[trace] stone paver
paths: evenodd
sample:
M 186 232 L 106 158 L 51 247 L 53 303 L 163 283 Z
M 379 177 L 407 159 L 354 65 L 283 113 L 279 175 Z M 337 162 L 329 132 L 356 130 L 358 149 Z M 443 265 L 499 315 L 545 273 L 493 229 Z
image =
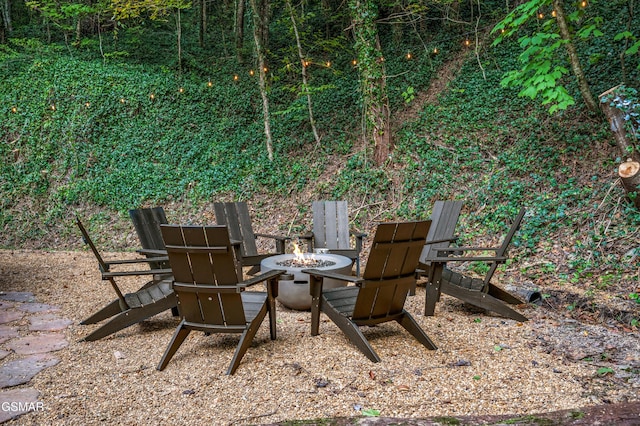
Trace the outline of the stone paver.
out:
M 17 302 L 35 302 L 35 296 L 30 292 L 0 292 L 0 299 Z
M 63 330 L 67 327 L 73 323 L 73 321 L 67 319 L 61 318 L 54 314 L 42 314 L 30 318 L 30 322 L 29 331 L 59 331 Z
M 49 352 L 60 350 L 69 345 L 65 337 L 62 333 L 42 333 L 44 334 L 29 335 L 18 339 L 14 339 L 7 343 L 6 347 L 12 350 L 17 354 L 26 355 Z
M 25 303 L 17 307 L 18 310 L 31 313 L 46 312 L 59 311 L 61 308 L 54 306 L 45 304 L 37 303 Z
M 1 311 L 0 312 L 0 324 L 4 324 L 12 322 L 20 319 L 24 317 L 24 313 L 23 312 L 15 311 L 7 311 L 3 310 Z
M 2 423 L 31 411 L 40 411 L 44 410 L 43 404 L 38 399 L 40 392 L 33 388 L 21 388 L 2 391 L 0 393 L 0 423 Z
M 49 354 L 37 354 L 25 358 L 21 358 L 14 361 L 8 362 L 0 367 L 0 388 L 10 387 L 20 385 L 29 382 L 34 376 L 45 368 L 59 364 L 59 359 Z

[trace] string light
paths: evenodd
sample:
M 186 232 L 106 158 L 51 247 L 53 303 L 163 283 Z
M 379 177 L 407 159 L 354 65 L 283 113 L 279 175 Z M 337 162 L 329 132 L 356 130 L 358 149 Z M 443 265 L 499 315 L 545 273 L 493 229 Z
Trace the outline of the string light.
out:
M 544 13 L 540 12 L 539 14 L 538 12 L 538 19 L 544 19 L 545 16 Z
M 326 67 L 330 68 L 331 66 L 331 62 L 329 61 L 326 62 Z
M 50 108 L 52 111 L 56 111 L 56 107 L 55 104 L 51 104 L 50 107 Z
M 87 101 L 88 102 L 84 102 L 86 103 L 84 104 L 86 108 L 89 108 L 91 105 L 91 103 Z
M 357 65 L 357 60 L 355 59 L 354 58 L 351 62 L 352 65 L 355 66 Z
M 551 14 L 553 18 L 554 16 L 554 19 L 557 15 L 557 14 L 556 10 L 552 10 Z
M 263 70 L 266 74 L 268 72 L 268 68 L 265 66 L 263 69 Z
M 465 39 L 464 44 L 464 45 L 468 47 L 468 45 L 469 47 L 471 43 L 469 39 Z
M 17 113 L 18 110 L 16 106 L 14 106 L 11 108 L 11 112 L 13 113 Z
M 233 76 L 233 80 L 236 81 L 240 80 L 239 79 L 239 77 L 237 74 Z
M 149 96 L 150 100 L 152 100 L 152 102 L 155 98 L 155 94 L 153 93 L 152 92 Z
M 438 54 L 439 52 L 438 48 L 436 46 L 433 50 L 433 54 Z
M 410 52 L 406 54 L 406 58 L 407 60 L 411 60 L 412 59 L 412 55 Z
M 120 103 L 125 104 L 126 100 L 124 98 L 120 98 Z
M 303 66 L 306 67 L 307 67 L 311 64 L 310 61 L 303 61 Z
M 251 76 L 254 76 L 255 73 L 253 69 L 252 68 L 249 72 L 250 77 Z
M 184 93 L 184 89 L 185 88 L 181 87 L 178 89 L 179 93 L 182 93 L 180 94 Z
M 581 7 L 584 8 L 588 6 L 588 2 L 585 0 L 583 0 L 580 4 Z
M 208 87 L 212 87 L 213 85 L 212 81 L 209 80 L 207 84 Z

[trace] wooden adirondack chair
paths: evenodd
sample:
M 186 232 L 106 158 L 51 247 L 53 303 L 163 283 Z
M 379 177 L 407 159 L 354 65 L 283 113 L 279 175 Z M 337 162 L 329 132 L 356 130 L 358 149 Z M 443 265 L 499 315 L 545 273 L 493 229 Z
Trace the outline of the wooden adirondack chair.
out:
M 147 258 L 105 261 L 94 244 L 80 219 L 76 215 L 76 221 L 84 240 L 89 246 L 98 262 L 102 279 L 109 281 L 118 298 L 93 315 L 81 322 L 83 325 L 96 323 L 111 318 L 108 322 L 88 335 L 82 340 L 91 341 L 100 339 L 169 309 L 176 307 L 177 302 L 169 279 L 165 278 L 171 274 L 171 269 L 155 269 L 112 271 L 112 267 L 118 265 L 145 264 L 149 263 Z M 154 277 L 134 293 L 123 294 L 115 280 L 116 277 L 129 277 L 131 276 L 150 276 Z M 160 261 L 167 261 L 168 257 L 157 259 Z
M 349 228 L 349 222 L 347 201 L 314 201 L 312 204 L 313 220 L 313 231 L 299 237 L 307 241 L 307 251 L 310 252 L 317 248 L 328 248 L 330 253 L 341 255 L 348 257 L 354 261 L 356 266 L 356 275 L 360 276 L 360 261 L 359 256 L 362 249 L 362 245 L 365 234 Z M 355 247 L 351 245 L 351 237 L 355 237 Z
M 240 242 L 241 256 L 242 265 L 252 267 L 247 273 L 252 274 L 258 273 L 260 267 L 260 263 L 264 258 L 279 254 L 285 253 L 285 244 L 289 237 L 259 233 L 255 233 L 252 227 L 252 223 L 248 207 L 246 202 L 214 202 L 214 209 L 217 225 L 227 225 L 232 240 Z M 275 246 L 275 251 L 267 253 L 260 254 L 257 245 L 257 237 L 268 238 L 274 240 Z
M 456 241 L 455 230 L 463 204 L 463 201 L 436 201 L 433 207 L 431 217 L 432 222 L 427 236 L 425 245 L 421 253 L 419 265 L 420 271 L 420 275 L 431 277 L 436 271 L 432 266 L 430 258 L 437 256 L 437 249 L 446 248 L 452 243 Z M 428 278 L 426 284 L 425 315 L 430 316 L 434 314 L 435 306 L 440 296 L 440 283 Z
M 526 317 L 505 304 L 522 304 L 526 302 L 493 284 L 491 280 L 498 266 L 508 260 L 507 251 L 513 237 L 517 231 L 527 210 L 522 208 L 513 223 L 508 233 L 499 247 L 455 247 L 439 248 L 436 253 L 428 258 L 433 268 L 429 280 L 432 280 L 434 299 L 438 301 L 440 293 L 448 294 L 470 304 L 486 310 L 495 312 L 503 316 L 519 321 L 527 321 Z M 445 267 L 448 262 L 487 262 L 489 266 L 488 270 L 483 279 L 469 277 Z M 431 309 L 426 315 L 433 314 L 433 309 Z M 482 254 L 476 255 L 469 255 L 474 252 Z M 428 294 L 428 302 L 433 302 Z
M 241 282 L 242 273 L 236 248 L 231 244 L 227 226 L 194 226 L 162 225 L 161 229 L 174 275 L 173 287 L 177 297 L 181 320 L 157 368 L 163 370 L 191 331 L 198 330 L 208 333 L 240 333 L 241 337 L 226 374 L 234 373 L 267 313 L 270 321 L 270 336 L 272 340 L 276 339 L 276 322 L 275 299 L 277 295 L 277 279 L 285 270 L 274 270 Z M 266 282 L 267 292 L 244 291 L 245 288 L 260 282 Z
M 419 221 L 421 222 L 385 223 L 378 225 L 364 273 L 361 278 L 313 269 L 302 271 L 310 274 L 310 290 L 312 297 L 311 335 L 319 334 L 319 322 L 320 312 L 324 312 L 371 361 L 379 363 L 380 359 L 358 326 L 371 326 L 395 320 L 428 349 L 436 349 L 435 345 L 410 314 L 403 308 L 409 291 L 415 284 L 418 261 L 431 221 Z M 322 278 L 331 278 L 355 283 L 357 285 L 322 291 Z
M 150 258 L 155 257 L 166 257 L 166 252 L 159 225 L 168 223 L 163 207 L 154 207 L 148 208 L 133 209 L 129 210 L 129 214 L 141 244 L 141 249 L 137 251 L 145 255 Z M 150 262 L 151 268 L 156 269 L 161 268 L 166 269 L 170 268 L 168 260 L 161 262 Z

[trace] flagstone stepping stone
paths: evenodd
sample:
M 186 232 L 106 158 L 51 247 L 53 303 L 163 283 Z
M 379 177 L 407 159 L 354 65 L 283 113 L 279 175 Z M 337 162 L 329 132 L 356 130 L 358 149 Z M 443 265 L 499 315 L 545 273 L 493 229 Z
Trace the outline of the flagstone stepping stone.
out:
M 59 311 L 61 309 L 58 307 L 46 304 L 38 303 L 25 303 L 17 307 L 18 310 L 31 313 Z
M 38 401 L 38 399 L 40 392 L 33 388 L 24 388 L 20 389 L 13 389 L 0 392 L 0 423 L 2 423 L 31 411 L 40 411 L 44 410 L 43 402 Z
M 0 310 L 0 324 L 3 324 L 15 321 L 20 319 L 24 316 L 24 312 L 14 311 L 8 311 Z
M 0 299 L 18 302 L 34 302 L 35 300 L 33 293 L 29 292 L 2 292 L 0 295 Z
M 8 301 L 2 300 L 0 298 L 0 309 L 6 309 L 10 308 L 14 306 L 14 303 Z
M 17 339 L 12 340 L 6 344 L 7 348 L 12 350 L 17 354 L 25 355 L 57 351 L 66 347 L 68 343 L 62 333 L 42 333 L 44 334 L 31 335 Z
M 5 388 L 20 385 L 28 382 L 37 374 L 44 369 L 58 364 L 60 360 L 52 355 L 44 354 L 39 354 L 19 359 L 7 363 L 0 367 L 0 388 Z
M 17 327 L 13 327 L 4 325 L 0 325 L 0 343 L 3 343 L 8 340 L 15 337 L 18 337 L 19 335 Z
M 1 360 L 10 354 L 11 354 L 11 352 L 2 350 L 0 350 L 0 360 Z
M 64 329 L 74 322 L 67 319 L 61 318 L 54 314 L 44 314 L 42 315 L 34 316 L 30 318 L 30 322 L 29 331 L 59 331 Z

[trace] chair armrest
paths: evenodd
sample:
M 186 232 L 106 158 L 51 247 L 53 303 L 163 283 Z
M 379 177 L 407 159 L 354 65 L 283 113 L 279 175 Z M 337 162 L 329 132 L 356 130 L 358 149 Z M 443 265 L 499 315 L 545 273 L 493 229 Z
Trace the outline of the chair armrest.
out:
M 500 249 L 496 247 L 473 247 L 469 246 L 467 247 L 463 246 L 461 247 L 455 247 L 437 248 L 438 253 L 439 252 L 452 252 L 475 251 L 492 251 L 496 252 Z
M 425 245 L 429 245 L 438 243 L 447 242 L 455 242 L 459 239 L 458 238 L 457 236 L 453 236 L 455 237 L 439 239 L 431 240 L 427 240 L 425 241 Z
M 113 260 L 105 261 L 104 263 L 109 266 L 114 265 L 134 264 L 143 263 L 148 263 L 150 259 L 148 258 L 141 258 L 137 259 L 131 259 Z M 155 257 L 154 256 L 153 261 L 168 261 L 168 257 L 164 256 L 166 257 Z
M 142 255 L 154 257 L 161 256 L 167 256 L 167 251 L 163 249 L 139 249 L 135 251 Z
M 254 233 L 255 236 L 258 237 L 270 238 L 275 240 L 282 241 L 287 241 L 291 239 L 291 237 L 285 236 L 276 235 L 259 233 Z
M 136 271 L 131 271 L 109 272 L 102 272 L 102 279 L 105 280 L 115 277 L 135 276 L 148 275 L 157 275 L 172 274 L 173 270 L 169 268 L 167 269 L 155 269 Z
M 271 270 L 266 272 L 250 278 L 238 284 L 247 287 L 254 285 L 260 282 L 268 280 L 279 276 L 287 272 L 286 270 Z
M 355 276 L 337 273 L 337 272 L 323 270 L 313 269 L 305 269 L 300 271 L 317 277 L 328 278 L 348 282 L 352 282 L 358 284 L 364 281 L 362 278 Z
M 428 262 L 436 263 L 459 262 L 479 261 L 503 263 L 510 258 L 503 256 L 462 256 L 460 257 L 438 257 L 430 258 Z

